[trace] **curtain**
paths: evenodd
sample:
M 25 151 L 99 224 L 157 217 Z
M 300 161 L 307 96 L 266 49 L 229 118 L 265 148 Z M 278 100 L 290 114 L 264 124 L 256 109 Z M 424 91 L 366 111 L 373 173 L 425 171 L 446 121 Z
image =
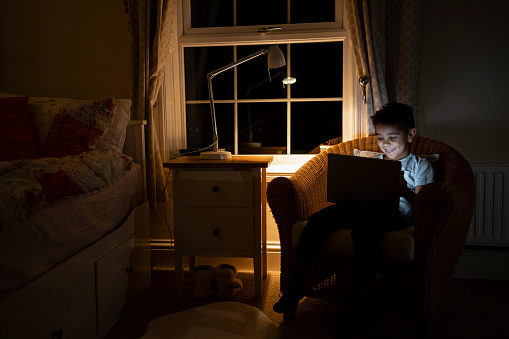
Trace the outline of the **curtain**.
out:
M 128 5 L 130 21 L 131 39 L 131 94 L 132 104 L 131 119 L 147 120 L 146 147 L 146 169 L 147 197 L 151 210 L 155 210 L 157 201 L 167 201 L 167 197 L 161 156 L 158 143 L 154 115 L 154 108 L 161 85 L 172 39 L 176 39 L 176 34 L 172 31 L 176 10 L 177 0 L 129 0 Z
M 419 120 L 419 89 L 421 33 L 421 5 L 420 0 L 346 0 L 345 4 L 348 24 L 347 25 L 353 49 L 359 79 L 363 76 L 367 76 L 370 82 L 365 86 L 366 96 L 366 110 L 369 117 L 385 104 L 391 102 L 399 102 L 407 104 L 413 107 L 417 125 Z M 369 118 L 369 132 L 375 133 Z
M 157 131 L 159 139 L 159 145 L 163 162 L 167 161 L 179 155 L 179 150 L 185 148 L 186 144 L 185 129 L 185 116 L 179 109 L 176 96 L 178 83 L 177 77 L 171 74 L 178 73 L 176 50 L 176 46 L 172 46 L 169 58 L 165 72 L 165 76 L 170 75 L 162 84 L 159 92 L 158 101 L 155 107 L 155 117 L 158 127 Z

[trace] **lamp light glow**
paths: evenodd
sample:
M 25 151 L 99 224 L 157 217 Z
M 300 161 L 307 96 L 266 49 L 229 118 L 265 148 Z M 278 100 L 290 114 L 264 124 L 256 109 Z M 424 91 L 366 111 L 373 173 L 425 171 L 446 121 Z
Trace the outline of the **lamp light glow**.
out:
M 282 80 L 283 84 L 287 85 L 289 84 L 293 84 L 297 81 L 296 78 L 292 77 L 287 77 Z

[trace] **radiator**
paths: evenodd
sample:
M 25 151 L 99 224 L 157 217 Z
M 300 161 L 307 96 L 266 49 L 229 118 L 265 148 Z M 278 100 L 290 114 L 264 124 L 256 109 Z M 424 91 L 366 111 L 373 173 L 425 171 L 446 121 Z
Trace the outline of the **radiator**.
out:
M 467 240 L 467 245 L 509 246 L 509 166 L 484 166 L 472 165 L 476 183 L 476 205 Z

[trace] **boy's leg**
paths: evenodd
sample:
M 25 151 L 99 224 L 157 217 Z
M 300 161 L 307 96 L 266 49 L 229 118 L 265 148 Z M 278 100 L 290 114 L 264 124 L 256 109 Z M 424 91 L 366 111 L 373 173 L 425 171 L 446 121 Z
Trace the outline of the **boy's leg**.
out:
M 356 285 L 367 287 L 372 287 L 374 280 L 377 266 L 381 259 L 381 239 L 384 234 L 392 230 L 405 229 L 408 225 L 404 216 L 398 211 L 391 213 L 384 211 L 373 210 L 368 213 L 359 214 L 357 221 L 351 233 L 354 250 L 354 267 L 355 281 Z
M 313 263 L 319 254 L 325 242 L 330 234 L 334 231 L 343 228 L 352 228 L 355 221 L 355 206 L 347 204 L 336 204 L 327 207 L 317 212 L 311 216 L 301 234 L 296 251 L 293 266 L 305 270 L 306 274 L 310 272 Z
M 311 216 L 308 221 L 300 237 L 292 266 L 290 280 L 281 299 L 274 305 L 273 310 L 279 313 L 283 313 L 295 305 L 304 295 L 304 280 L 327 238 L 333 231 L 342 227 L 351 227 L 351 225 L 347 222 L 351 215 L 351 207 L 344 205 L 332 205 L 321 210 Z
M 336 331 L 336 335 L 352 335 L 359 330 L 363 328 L 367 328 L 371 322 L 369 315 L 367 313 L 367 306 L 376 274 L 378 264 L 381 259 L 381 238 L 387 232 L 393 230 L 402 229 L 408 226 L 406 219 L 399 211 L 392 213 L 388 213 L 385 211 L 370 210 L 369 214 L 359 214 L 358 218 L 352 233 L 352 240 L 354 247 L 354 284 L 352 294 L 344 316 L 341 318 Z

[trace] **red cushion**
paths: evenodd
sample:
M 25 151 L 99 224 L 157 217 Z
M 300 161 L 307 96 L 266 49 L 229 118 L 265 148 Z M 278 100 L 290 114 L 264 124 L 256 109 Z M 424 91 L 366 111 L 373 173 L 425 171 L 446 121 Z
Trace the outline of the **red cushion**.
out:
M 0 161 L 23 159 L 41 158 L 34 141 L 34 131 L 28 103 L 28 97 L 9 97 L 5 98 L 0 98 Z
M 59 114 L 55 116 L 48 132 L 46 140 L 43 147 L 42 154 L 46 154 L 55 157 L 63 157 L 69 155 L 75 155 L 90 150 L 89 144 L 94 140 L 102 135 L 103 131 L 71 117 L 63 114 Z
M 113 119 L 118 100 L 110 98 L 91 100 L 82 100 L 62 98 L 36 98 L 32 97 L 30 100 L 30 109 L 35 123 L 37 127 L 35 141 L 43 157 L 63 157 L 69 155 L 75 155 L 94 149 L 98 140 L 109 127 Z
M 64 172 L 63 170 L 59 170 L 58 172 L 54 173 L 45 173 L 40 177 L 39 181 L 41 185 L 47 202 L 51 202 L 56 201 L 66 196 L 71 196 L 81 191 L 81 187 L 77 184 L 76 180 L 72 178 L 69 174 Z

